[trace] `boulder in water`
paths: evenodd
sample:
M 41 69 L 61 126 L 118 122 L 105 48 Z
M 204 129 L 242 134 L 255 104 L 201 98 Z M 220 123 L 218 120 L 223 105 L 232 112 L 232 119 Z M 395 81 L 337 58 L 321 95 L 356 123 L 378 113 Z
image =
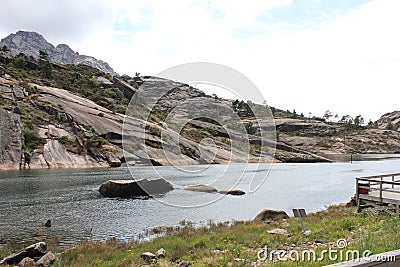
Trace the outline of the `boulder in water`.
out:
M 211 186 L 200 184 L 196 185 L 192 185 L 184 187 L 185 190 L 200 192 L 214 193 L 219 191 L 217 189 Z
M 235 190 L 222 190 L 218 192 L 222 194 L 232 195 L 236 195 L 236 196 L 240 195 L 244 195 L 245 193 L 244 191 L 237 189 L 233 189 Z
M 103 196 L 108 197 L 136 197 L 149 196 L 155 194 L 163 194 L 173 190 L 173 186 L 169 182 L 164 179 L 160 178 L 161 179 L 147 180 L 149 179 L 135 180 L 110 180 L 104 183 L 100 186 L 99 191 Z

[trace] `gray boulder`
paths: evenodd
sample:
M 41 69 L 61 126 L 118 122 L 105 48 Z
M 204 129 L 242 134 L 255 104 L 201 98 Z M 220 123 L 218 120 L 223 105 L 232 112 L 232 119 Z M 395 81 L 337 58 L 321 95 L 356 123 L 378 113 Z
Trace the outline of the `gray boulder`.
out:
M 23 259 L 22 258 L 21 262 L 19 262 L 18 266 L 35 266 L 36 264 L 35 260 L 31 258 L 27 257 Z
M 143 253 L 142 253 L 140 257 L 145 261 L 149 263 L 150 262 L 154 262 L 158 261 L 156 259 L 156 255 L 150 252 L 145 252 Z
M 289 217 L 285 211 L 279 210 L 264 209 L 255 217 L 253 221 L 255 222 L 259 222 L 269 220 L 275 220 L 284 219 L 288 219 Z
M 37 266 L 46 267 L 47 267 L 53 264 L 56 259 L 55 255 L 50 251 L 49 251 L 39 259 L 36 263 Z
M 211 186 L 200 184 L 196 185 L 192 185 L 184 187 L 184 190 L 194 191 L 198 192 L 215 193 L 219 191 L 215 188 Z
M 233 189 L 235 190 L 222 190 L 218 192 L 222 194 L 232 195 L 236 195 L 236 196 L 240 195 L 244 195 L 245 193 L 244 191 L 237 189 Z
M 109 163 L 110 167 L 120 167 L 122 163 L 121 162 L 121 161 L 116 154 L 110 152 L 106 154 L 107 162 Z
M 14 265 L 12 264 L 17 264 L 23 260 L 25 258 L 37 258 L 41 257 L 45 254 L 47 250 L 47 246 L 46 243 L 42 242 L 38 242 L 38 243 L 33 244 L 19 251 L 8 256 L 2 260 L 0 261 L 0 265 L 5 264 Z
M 100 194 L 106 197 L 136 197 L 147 196 L 155 194 L 163 194 L 173 190 L 173 186 L 169 182 L 164 179 L 160 178 L 161 179 L 147 180 L 149 179 L 137 180 L 110 180 L 102 184 L 99 189 Z
M 164 258 L 166 254 L 166 250 L 164 248 L 160 248 L 155 254 L 157 257 L 158 258 Z

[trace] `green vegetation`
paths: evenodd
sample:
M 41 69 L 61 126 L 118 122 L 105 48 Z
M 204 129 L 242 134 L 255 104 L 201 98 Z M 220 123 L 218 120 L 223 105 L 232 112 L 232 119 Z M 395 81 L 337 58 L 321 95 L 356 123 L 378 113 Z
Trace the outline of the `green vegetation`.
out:
M 53 69 L 51 63 L 48 61 L 43 61 L 41 64 L 40 69 L 41 67 L 41 73 L 42 77 L 46 78 L 50 78 L 52 77 L 52 73 Z
M 99 147 L 99 148 L 108 143 L 108 140 L 102 137 L 98 136 L 94 136 L 87 139 L 86 140 L 86 146 L 87 148 L 92 147 Z
M 154 252 L 161 248 L 166 249 L 166 258 L 160 260 L 153 266 L 173 266 L 172 262 L 179 262 L 183 260 L 191 261 L 193 266 L 249 266 L 257 260 L 257 253 L 267 245 L 269 251 L 275 249 L 296 250 L 301 254 L 303 250 L 314 249 L 318 259 L 323 250 L 330 248 L 342 251 L 344 256 L 347 251 L 356 250 L 361 253 L 367 249 L 375 254 L 400 248 L 400 233 L 398 229 L 400 222 L 398 217 L 388 213 L 365 210 L 358 214 L 353 207 L 334 206 L 325 211 L 309 215 L 304 221 L 307 229 L 311 230 L 310 236 L 304 236 L 301 231 L 301 226 L 297 218 L 291 218 L 287 220 L 273 221 L 267 223 L 237 222 L 232 225 L 221 223 L 217 224 L 211 223 L 199 228 L 194 228 L 185 224 L 178 230 L 174 227 L 155 228 L 153 234 L 161 236 L 149 242 L 137 242 L 125 243 L 112 240 L 104 243 L 98 242 L 85 242 L 80 246 L 67 250 L 56 262 L 54 266 L 139 266 L 146 263 L 140 258 L 140 254 L 147 251 Z M 278 261 L 274 263 L 261 261 L 259 266 L 322 266 L 340 261 L 340 257 L 336 260 L 330 260 L 326 254 L 324 259 L 319 261 Z M 271 235 L 266 232 L 276 228 L 286 229 L 290 235 Z M 349 245 L 342 249 L 335 247 L 338 239 L 345 239 Z M 16 249 L 12 247 L 0 248 L 0 258 Z M 58 250 L 55 243 L 50 249 Z
M 19 108 L 21 111 L 22 141 L 22 146 L 25 152 L 30 153 L 39 148 L 45 144 L 45 140 L 41 137 L 40 137 L 36 127 L 36 125 L 41 123 L 48 118 L 48 114 L 34 110 L 31 106 L 25 103 L 21 102 L 19 104 Z
M 25 55 L 20 55 L 16 57 L 15 56 L 13 63 L 13 64 L 16 68 L 21 69 L 25 68 L 26 64 L 26 62 Z
M 151 120 L 157 122 L 163 122 L 167 119 L 168 113 L 168 111 L 163 111 L 158 109 L 154 109 L 151 111 L 150 118 Z
M 1 52 L 8 52 L 11 50 L 5 45 L 3 45 L 0 49 Z
M 24 151 L 28 152 L 29 153 L 33 152 L 34 150 L 45 144 L 45 140 L 39 136 L 38 132 L 36 131 L 36 127 L 34 127 L 33 123 L 28 121 L 26 121 L 22 123 L 22 140 Z
M 160 128 L 154 125 L 147 124 L 146 127 L 146 133 L 156 136 L 161 137 L 162 131 Z
M 386 127 L 386 130 L 394 130 L 394 126 L 393 126 L 392 122 L 389 122 Z
M 258 128 L 254 126 L 253 122 L 250 121 L 250 122 L 245 123 L 245 128 L 247 133 L 251 135 L 253 135 L 257 132 Z
M 57 139 L 61 144 L 66 145 L 70 145 L 75 143 L 76 142 L 76 138 L 72 137 L 65 135 L 67 136 L 62 136 Z
M 39 50 L 39 57 L 42 59 L 47 61 L 48 59 L 49 54 L 44 50 Z
M 58 65 L 49 62 L 47 51 L 39 51 L 40 55 L 40 59 L 38 60 L 31 57 L 27 57 L 23 54 L 16 56 L 10 63 L 6 65 L 7 73 L 17 80 L 25 82 L 29 82 L 33 80 L 37 83 L 41 85 L 51 86 L 64 89 L 91 100 L 97 104 L 105 107 L 114 112 L 124 113 L 129 100 L 123 96 L 121 92 L 118 93 L 117 89 L 111 88 L 103 88 L 101 83 L 95 77 L 103 77 L 112 80 L 111 76 L 95 68 L 84 65 Z

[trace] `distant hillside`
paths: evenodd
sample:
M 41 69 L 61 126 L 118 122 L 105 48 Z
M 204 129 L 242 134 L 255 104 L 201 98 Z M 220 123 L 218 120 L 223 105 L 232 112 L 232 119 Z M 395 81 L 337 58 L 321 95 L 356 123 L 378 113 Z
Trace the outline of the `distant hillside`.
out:
M 367 126 L 358 125 L 349 119 L 340 123 L 328 122 L 321 118 L 307 118 L 303 115 L 270 107 L 275 120 L 267 118 L 256 120 L 253 110 L 269 110 L 264 106 L 245 101 L 223 99 L 208 95 L 190 85 L 157 77 L 136 75 L 135 77 L 112 75 L 85 64 L 55 64 L 43 59 L 28 56 L 28 49 L 24 55 L 0 51 L 0 169 L 18 169 L 24 165 L 24 161 L 29 157 L 31 168 L 72 168 L 120 166 L 126 163 L 134 165 L 150 165 L 226 164 L 236 162 L 324 162 L 329 161 L 319 155 L 361 153 L 400 153 L 400 132 L 393 129 L 399 129 L 399 112 L 387 113 L 378 121 Z M 144 86 L 151 93 L 141 97 L 140 105 L 151 112 L 147 119 L 125 111 L 133 95 L 143 92 Z M 242 125 L 246 132 L 231 128 L 228 134 L 225 126 L 210 118 L 219 118 L 226 107 L 235 112 L 239 121 L 229 122 L 236 125 Z M 174 108 L 185 103 L 201 103 L 194 108 L 172 112 Z M 262 129 L 276 129 L 266 139 L 260 133 Z M 192 114 L 198 116 L 199 110 L 206 116 L 187 120 L 185 115 Z M 35 51 L 52 48 L 49 43 L 31 49 Z M 167 93 L 159 99 L 152 93 L 160 91 Z M 129 133 L 122 147 L 123 125 L 125 134 Z M 173 126 L 182 122 L 183 128 Z M 210 108 L 210 99 L 215 105 Z M 138 143 L 138 137 L 145 139 Z M 155 105 L 149 105 L 154 99 Z
M 393 130 L 400 131 L 400 111 L 396 111 L 388 113 L 387 113 L 381 116 L 379 120 L 377 122 L 378 126 L 383 129 Z
M 32 58 L 22 55 L 15 56 L 0 51 L 0 169 L 18 169 L 28 156 L 31 168 L 73 168 L 119 166 L 125 163 L 136 165 L 150 165 L 225 164 L 235 162 L 268 162 L 275 161 L 306 162 L 327 161 L 326 159 L 272 140 L 264 147 L 256 126 L 252 126 L 251 122 L 254 118 L 245 102 L 220 99 L 216 99 L 189 85 L 152 76 L 113 76 L 86 65 L 70 65 L 50 64 L 46 60 Z M 201 111 L 211 115 L 217 112 L 207 105 L 210 99 L 217 102 L 219 107 L 230 106 L 235 102 L 238 115 L 248 127 L 250 143 L 250 151 L 246 150 L 246 146 L 233 147 L 230 137 L 239 142 L 248 142 L 246 136 L 239 132 L 231 132 L 229 137 L 222 126 L 210 120 L 193 120 L 187 123 L 182 113 L 174 114 L 169 113 L 175 106 L 186 101 L 198 101 L 204 104 Z M 141 89 L 143 83 L 151 92 L 168 89 L 168 93 L 158 100 L 147 121 L 125 114 L 127 105 L 132 97 Z M 122 131 L 123 123 L 127 128 L 123 129 L 132 133 L 133 141 L 145 127 L 145 139 L 143 143 L 133 142 L 127 145 L 132 149 L 122 153 Z M 168 116 L 173 116 L 172 121 L 176 123 L 181 121 L 186 125 L 178 133 L 171 124 L 164 122 Z M 272 153 L 275 146 L 279 148 L 279 155 L 274 159 Z M 268 128 L 272 127 L 271 121 L 265 121 L 264 126 Z M 175 140 L 179 140 L 177 150 L 173 148 Z M 211 138 L 214 145 L 203 141 Z M 254 108 L 266 108 L 261 106 Z
M 79 55 L 79 53 L 74 51 L 66 44 L 60 44 L 55 47 L 54 45 L 46 41 L 44 37 L 38 33 L 35 32 L 19 31 L 15 34 L 11 34 L 0 41 L 0 47 L 6 46 L 12 54 L 16 55 L 20 53 L 23 53 L 28 56 L 39 57 L 39 50 L 46 51 L 49 55 L 49 59 L 51 62 L 63 64 L 82 64 L 90 66 L 111 74 L 115 74 L 114 70 L 105 62 L 90 56 L 83 55 Z

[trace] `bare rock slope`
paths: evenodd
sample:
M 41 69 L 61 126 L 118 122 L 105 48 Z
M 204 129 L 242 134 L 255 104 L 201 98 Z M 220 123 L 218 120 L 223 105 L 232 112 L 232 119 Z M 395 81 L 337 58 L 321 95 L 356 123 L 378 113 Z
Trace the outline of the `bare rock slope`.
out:
M 0 169 L 18 169 L 21 156 L 21 132 L 20 115 L 7 111 L 3 109 L 0 109 Z

